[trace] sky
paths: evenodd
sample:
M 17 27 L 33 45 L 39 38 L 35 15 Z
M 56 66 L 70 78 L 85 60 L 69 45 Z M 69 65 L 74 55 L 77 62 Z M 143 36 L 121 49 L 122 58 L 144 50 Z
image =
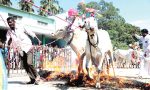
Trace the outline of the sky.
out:
M 114 6 L 120 10 L 119 14 L 126 20 L 126 22 L 136 26 L 140 27 L 141 29 L 146 28 L 150 30 L 150 0 L 104 0 L 107 2 L 112 2 Z M 91 1 L 95 1 L 98 2 L 101 0 L 57 0 L 59 1 L 59 5 L 65 9 L 66 11 L 70 9 L 68 8 L 77 8 L 77 4 L 82 1 L 85 1 L 83 2 L 87 3 Z
M 120 10 L 119 14 L 127 21 L 125 22 L 132 24 L 141 28 L 141 29 L 146 28 L 149 30 L 150 30 L 150 0 L 104 0 L 107 2 L 112 2 L 114 6 Z M 67 11 L 71 8 L 77 8 L 77 4 L 82 1 L 84 1 L 86 3 L 93 1 L 99 2 L 101 0 L 57 0 L 59 1 L 59 5 L 66 11 Z M 39 3 L 35 3 L 37 6 L 41 6 L 40 5 Z M 17 2 L 20 0 L 12 0 L 14 2 L 18 1 Z M 35 1 L 36 2 L 36 1 L 39 2 L 39 0 L 35 0 Z

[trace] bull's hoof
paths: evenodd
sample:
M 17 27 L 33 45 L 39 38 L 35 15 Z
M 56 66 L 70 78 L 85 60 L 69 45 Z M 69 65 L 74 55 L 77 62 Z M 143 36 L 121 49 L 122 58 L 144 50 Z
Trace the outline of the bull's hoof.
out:
M 87 80 L 92 81 L 93 79 L 88 75 L 86 76 Z
M 96 83 L 95 87 L 99 89 L 101 88 L 100 83 L 99 81 L 98 83 Z
M 138 76 L 139 80 L 140 79 L 144 78 L 142 76 Z
M 88 76 L 92 79 L 94 79 L 93 75 L 90 73 Z

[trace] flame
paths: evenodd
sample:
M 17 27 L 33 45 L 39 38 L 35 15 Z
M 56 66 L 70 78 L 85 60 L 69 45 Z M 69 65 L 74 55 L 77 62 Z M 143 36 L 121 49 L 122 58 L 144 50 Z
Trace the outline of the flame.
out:
M 66 73 L 71 71 L 72 69 L 76 69 L 77 68 L 77 64 L 71 63 L 73 64 L 68 64 L 71 62 L 65 61 L 65 58 L 60 56 L 57 57 L 52 60 L 54 61 L 49 61 L 48 58 L 45 58 L 43 62 L 43 68 L 44 70 L 48 70 L 58 72 L 66 72 Z
M 47 81 L 54 80 L 64 80 L 68 82 L 64 85 L 75 86 L 90 87 L 95 87 L 96 79 L 96 78 L 98 74 L 96 73 L 92 76 L 94 76 L 94 79 L 88 79 L 87 75 L 83 74 L 78 75 L 78 72 L 74 71 L 73 71 L 69 73 L 54 72 L 52 73 L 47 77 L 46 78 Z M 100 79 L 101 86 L 104 88 L 114 88 L 118 89 L 127 88 L 142 89 L 145 89 L 143 90 L 150 88 L 150 83 L 144 83 L 132 80 L 129 80 L 125 78 L 118 78 L 107 75 L 106 74 L 102 72 L 100 75 L 101 78 Z
M 70 70 L 66 64 L 65 59 L 64 61 L 64 57 L 57 57 L 52 61 L 48 61 L 48 59 L 45 59 L 44 64 L 45 68 L 52 69 L 49 71 L 54 71 L 48 75 L 45 79 L 47 80 L 45 81 L 56 80 L 63 80 L 67 81 L 66 85 L 73 86 L 78 86 L 91 87 L 95 87 L 96 82 L 96 78 L 98 74 L 97 75 L 95 66 L 91 66 L 89 70 L 90 74 L 93 75 L 93 79 L 89 79 L 87 76 L 87 75 L 86 69 L 85 71 L 86 73 L 82 74 L 79 75 L 77 70 L 73 71 L 70 71 Z M 150 83 L 145 84 L 145 83 L 140 82 L 132 80 L 129 80 L 125 78 L 114 77 L 114 73 L 112 69 L 112 68 L 109 69 L 109 73 L 107 69 L 100 74 L 100 80 L 101 86 L 104 88 L 109 87 L 113 88 L 112 87 L 117 89 L 128 88 L 145 89 L 150 88 Z M 76 70 L 78 66 L 77 66 L 79 62 L 75 62 L 76 64 L 72 63 L 74 64 L 70 67 L 72 68 L 76 68 Z M 66 70 L 62 70 L 63 67 Z
M 150 83 L 149 83 L 145 85 L 147 86 L 145 87 L 150 87 Z

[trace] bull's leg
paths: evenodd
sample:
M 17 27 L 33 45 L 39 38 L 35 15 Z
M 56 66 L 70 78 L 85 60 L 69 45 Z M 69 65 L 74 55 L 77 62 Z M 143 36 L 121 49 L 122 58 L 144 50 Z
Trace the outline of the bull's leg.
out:
M 109 57 L 109 63 L 113 63 L 113 53 L 109 50 L 107 53 Z
M 82 69 L 82 61 L 79 57 L 78 61 L 79 60 L 78 73 L 78 75 L 82 73 L 83 72 Z
M 78 75 L 80 75 L 80 73 L 84 72 L 83 71 L 82 66 L 83 60 L 81 58 L 82 54 L 81 54 L 76 46 L 72 43 L 71 42 L 70 46 L 76 54 L 78 58 L 79 65 L 78 66 Z
M 110 68 L 110 64 L 111 64 L 113 71 L 114 77 L 115 75 L 114 65 L 113 58 L 113 53 L 109 50 L 107 53 L 110 59 L 109 58 L 108 70 Z
M 86 54 L 85 52 L 80 55 L 79 53 L 78 56 L 79 65 L 78 68 L 78 75 L 80 75 L 82 73 L 86 74 L 85 73 L 83 69 L 83 60 Z
M 90 58 L 91 58 L 90 54 L 87 54 L 86 57 L 86 68 L 88 76 L 88 79 L 93 79 L 93 77 L 90 72 Z
M 119 57 L 118 62 L 118 67 L 121 68 L 122 66 L 121 62 L 122 64 L 122 58 Z
M 83 74 L 83 59 L 85 55 L 85 54 L 80 55 L 80 54 L 77 55 L 78 57 L 79 64 L 78 69 L 78 74 L 79 76 L 82 72 Z
M 103 59 L 102 69 L 105 75 L 106 74 L 109 75 L 109 68 L 108 68 L 109 67 L 108 60 L 107 56 L 105 56 L 104 60 Z M 106 55 L 106 54 L 105 54 Z
M 97 68 L 99 68 L 97 69 L 101 71 L 102 69 L 102 65 L 105 57 L 104 53 L 103 56 L 102 54 L 100 58 L 99 56 L 99 64 Z
M 85 52 L 81 55 L 80 62 L 81 60 L 80 64 L 81 62 L 80 67 L 81 69 L 82 67 L 81 71 L 83 74 L 87 74 L 86 73 L 83 67 L 84 62 L 83 61 L 85 57 L 86 53 Z
M 133 62 L 132 64 L 132 68 L 135 68 L 135 64 Z
M 108 58 L 105 58 L 106 61 L 106 65 L 107 73 L 109 76 L 110 66 L 110 65 L 107 59 Z
M 138 68 L 138 63 L 136 61 L 135 66 L 135 68 Z
M 100 82 L 100 74 L 102 70 L 102 66 L 105 56 L 106 55 L 101 55 L 103 54 L 97 56 L 99 57 L 95 59 L 98 59 L 99 63 L 99 65 L 95 65 L 97 69 L 98 75 L 96 78 L 96 86 L 94 87 L 99 88 L 101 87 Z
M 120 68 L 120 58 L 118 56 L 116 59 L 116 64 L 117 68 Z
M 137 62 L 137 68 L 140 68 L 140 64 L 141 63 Z
M 96 78 L 96 83 L 95 87 L 98 88 L 100 88 L 101 87 L 100 82 L 100 75 L 101 71 L 99 69 L 98 71 L 98 76 Z

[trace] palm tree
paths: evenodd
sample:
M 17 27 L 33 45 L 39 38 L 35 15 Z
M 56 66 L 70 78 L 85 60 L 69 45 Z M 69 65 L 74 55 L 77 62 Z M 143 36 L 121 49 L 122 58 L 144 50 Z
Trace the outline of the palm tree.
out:
M 0 0 L 0 4 L 8 6 L 11 6 L 12 4 L 13 3 L 9 0 Z
M 41 8 L 43 8 L 39 10 L 39 15 L 45 16 L 49 16 L 57 14 L 64 11 L 63 10 L 59 5 L 59 2 L 56 0 L 43 0 L 39 3 L 41 3 Z M 43 9 L 44 9 L 44 10 L 43 11 Z M 47 12 L 46 13 L 46 11 L 47 11 Z
M 29 0 L 27 1 L 26 0 L 21 0 L 19 1 L 19 6 L 21 10 L 26 11 L 26 12 L 30 12 L 31 13 L 31 12 L 34 12 L 34 9 L 32 7 L 34 3 L 34 1 L 33 0 L 30 0 L 30 1 Z M 28 2 L 29 1 L 29 2 Z

